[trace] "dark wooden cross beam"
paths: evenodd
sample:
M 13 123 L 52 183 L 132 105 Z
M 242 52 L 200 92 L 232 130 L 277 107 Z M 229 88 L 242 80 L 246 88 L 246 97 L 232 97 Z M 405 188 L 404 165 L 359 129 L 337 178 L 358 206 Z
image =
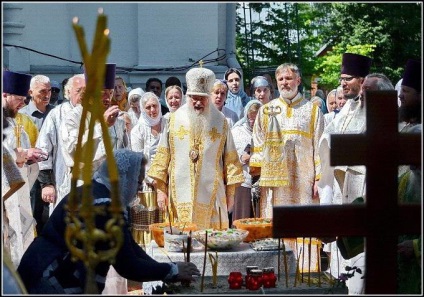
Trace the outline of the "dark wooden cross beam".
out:
M 413 135 L 398 132 L 398 116 L 397 95 L 396 91 L 366 91 L 366 133 L 354 135 L 331 135 L 331 165 L 365 165 L 367 169 L 366 174 L 366 201 L 365 205 L 293 206 L 278 206 L 273 208 L 273 237 L 316 237 L 321 238 L 333 236 L 365 236 L 366 249 L 365 293 L 370 294 L 395 294 L 397 286 L 397 248 L 398 234 L 422 234 L 421 221 L 422 205 L 398 205 L 398 166 L 412 164 L 421 166 L 421 135 Z

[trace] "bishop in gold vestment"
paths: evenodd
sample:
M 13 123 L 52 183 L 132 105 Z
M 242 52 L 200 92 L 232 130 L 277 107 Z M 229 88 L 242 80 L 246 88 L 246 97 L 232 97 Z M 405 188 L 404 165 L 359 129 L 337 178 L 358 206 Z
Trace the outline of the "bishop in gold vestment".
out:
M 230 129 L 224 115 L 210 103 L 209 93 L 215 79 L 214 72 L 205 68 L 193 68 L 187 74 L 187 103 L 171 114 L 169 121 L 162 134 L 156 153 L 149 170 L 147 174 L 157 182 L 159 208 L 163 207 L 159 199 L 161 191 L 167 196 L 166 204 L 170 206 L 174 216 L 181 222 L 194 222 L 199 229 L 209 228 L 229 228 L 228 212 L 233 209 L 235 187 L 240 185 L 244 180 L 241 164 L 239 160 Z M 199 125 L 195 124 L 193 114 L 203 117 L 204 121 Z M 199 133 L 199 126 L 203 127 Z

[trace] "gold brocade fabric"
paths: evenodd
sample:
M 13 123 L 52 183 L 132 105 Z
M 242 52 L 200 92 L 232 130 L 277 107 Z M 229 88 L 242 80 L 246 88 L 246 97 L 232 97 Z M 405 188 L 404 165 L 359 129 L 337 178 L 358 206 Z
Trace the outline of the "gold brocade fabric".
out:
M 221 212 L 221 222 L 222 228 L 228 228 L 227 197 L 231 198 L 234 193 L 233 185 L 240 185 L 244 180 L 242 166 L 239 160 L 230 129 L 224 115 L 214 108 L 210 107 L 210 118 L 206 121 L 210 124 L 204 137 L 197 141 L 198 147 L 198 157 L 196 161 L 191 160 L 189 152 L 193 149 L 193 142 L 188 114 L 188 106 L 184 105 L 171 115 L 168 126 L 164 130 L 154 159 L 147 174 L 159 183 L 158 187 L 167 192 L 171 202 L 170 209 L 176 213 L 177 221 L 184 222 L 194 222 L 200 229 L 209 228 L 220 228 L 219 212 Z
M 261 198 L 261 217 L 270 217 L 265 210 L 272 208 L 272 205 L 289 205 L 312 204 L 313 183 L 320 178 L 321 171 L 320 160 L 318 153 L 318 143 L 324 127 L 324 120 L 322 114 L 317 106 L 304 99 L 298 94 L 289 105 L 286 100 L 280 98 L 272 101 L 260 108 L 253 130 L 253 153 L 250 160 L 250 167 L 261 167 L 261 173 L 259 183 L 260 187 L 281 189 L 278 195 Z M 273 110 L 279 112 L 272 114 L 266 111 Z
M 30 141 L 31 147 L 35 147 L 35 144 L 37 140 L 39 132 L 37 127 L 33 121 L 28 115 L 20 113 L 18 113 L 15 119 L 15 121 L 19 122 L 23 127 L 23 128 L 28 135 Z

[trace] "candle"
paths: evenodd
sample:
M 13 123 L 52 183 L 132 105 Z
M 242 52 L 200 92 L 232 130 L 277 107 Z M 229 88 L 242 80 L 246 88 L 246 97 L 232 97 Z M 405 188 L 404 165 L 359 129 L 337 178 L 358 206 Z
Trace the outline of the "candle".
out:
M 271 288 L 276 287 L 276 281 L 277 279 L 274 273 L 274 268 L 272 267 L 266 267 L 268 268 L 263 268 L 263 273 L 262 277 L 263 283 L 264 288 Z
M 212 268 L 213 280 L 213 287 L 215 288 L 217 285 L 217 275 L 218 259 L 218 255 L 216 251 L 215 253 L 215 258 L 210 252 L 209 255 L 208 253 Z
M 206 262 L 207 246 L 207 242 L 208 236 L 207 231 L 206 229 L 205 236 L 205 243 L 204 248 L 205 246 L 204 255 L 203 268 L 201 282 L 201 287 L 200 291 L 203 292 L 204 286 L 204 282 L 205 270 Z
M 280 238 L 278 238 L 278 278 L 280 281 L 280 276 L 281 272 L 280 267 L 280 261 L 281 263 L 280 258 L 281 260 L 280 251 L 280 247 L 281 245 Z
M 299 272 L 300 274 L 299 267 L 300 260 L 302 253 L 302 247 L 300 247 L 300 251 L 298 256 L 297 258 L 296 269 L 295 276 L 294 287 L 296 287 L 297 281 L 299 277 Z
M 288 270 L 287 257 L 285 248 L 284 239 L 281 240 L 283 240 L 282 244 L 283 242 L 283 253 L 284 263 L 285 275 L 286 287 L 288 287 Z
M 219 206 L 219 227 L 221 231 L 222 229 L 222 224 L 221 213 L 221 209 Z
M 250 290 L 257 290 L 261 287 L 263 283 L 263 279 L 262 270 L 258 269 L 253 269 L 255 270 L 252 270 L 249 278 L 249 282 L 246 285 L 246 287 Z
M 170 231 L 171 235 L 173 234 L 171 220 L 169 220 Z M 167 214 L 168 212 L 168 218 L 170 214 L 169 213 L 169 208 L 167 204 L 166 208 Z
M 190 229 L 189 235 L 187 239 L 187 262 L 190 262 L 190 257 L 192 242 L 192 232 Z
M 252 269 L 253 270 L 257 270 L 258 268 L 258 266 L 246 266 L 246 270 L 245 283 L 246 289 L 248 285 L 250 278 Z
M 311 286 L 311 247 L 312 239 L 310 236 L 308 244 L 308 286 Z
M 241 272 L 230 272 L 230 274 L 228 278 L 229 288 L 232 289 L 241 289 L 243 280 L 243 277 Z

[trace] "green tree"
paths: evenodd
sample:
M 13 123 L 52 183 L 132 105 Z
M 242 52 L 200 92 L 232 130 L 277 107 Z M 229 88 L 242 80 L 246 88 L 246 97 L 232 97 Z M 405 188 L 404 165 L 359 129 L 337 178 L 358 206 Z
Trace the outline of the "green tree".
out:
M 421 58 L 422 26 L 422 4 L 418 2 L 386 3 L 349 3 L 345 2 L 331 3 L 271 3 L 250 3 L 253 12 L 266 14 L 265 19 L 254 21 L 250 24 L 245 24 L 243 15 L 238 15 L 237 40 L 237 56 L 242 65 L 245 76 L 254 74 L 258 68 L 263 67 L 274 68 L 284 62 L 294 62 L 300 66 L 305 87 L 309 87 L 310 78 L 314 76 L 321 76 L 321 84 L 328 89 L 337 87 L 342 53 L 347 52 L 362 54 L 373 58 L 372 72 L 380 72 L 386 74 L 395 84 L 402 75 L 405 64 L 408 58 Z M 326 44 L 328 50 L 325 55 L 317 57 L 316 53 Z

